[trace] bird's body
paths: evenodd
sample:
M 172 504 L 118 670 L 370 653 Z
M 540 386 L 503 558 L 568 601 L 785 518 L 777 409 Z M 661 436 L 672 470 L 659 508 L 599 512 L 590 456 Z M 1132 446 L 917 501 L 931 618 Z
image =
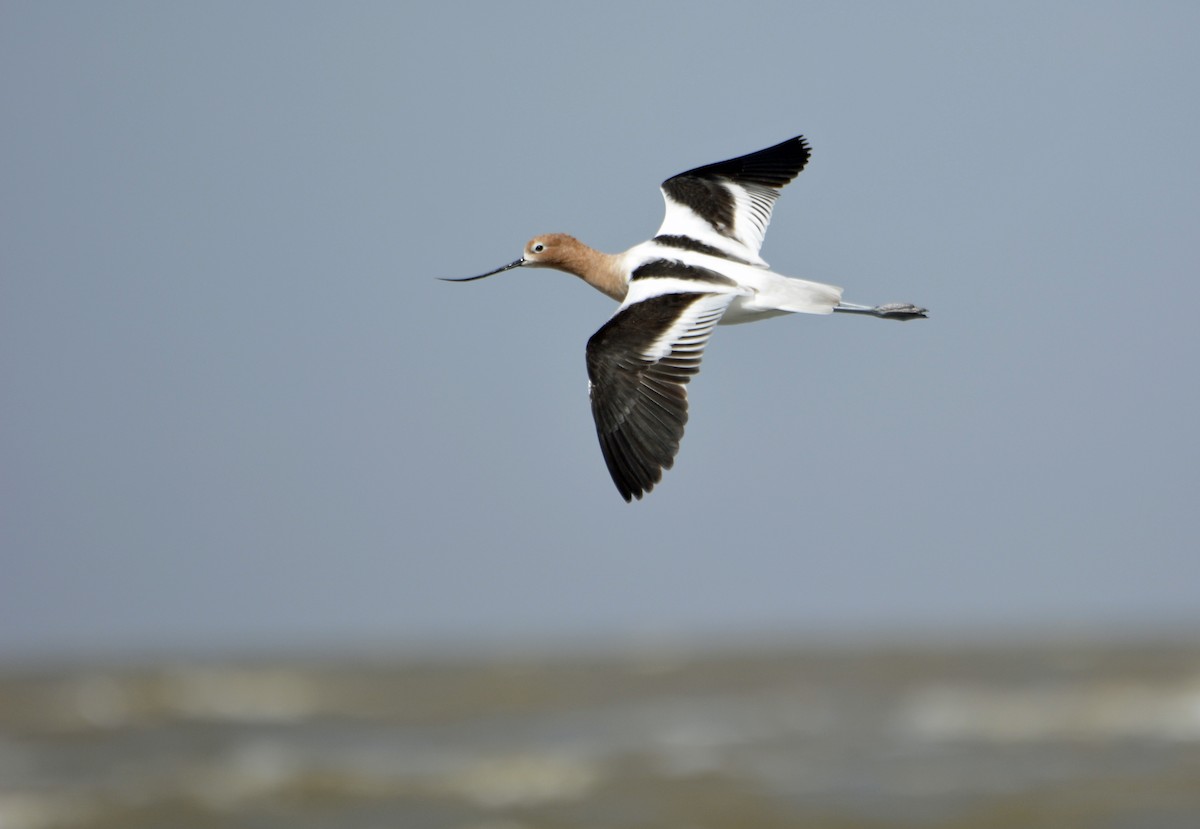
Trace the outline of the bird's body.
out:
M 587 344 L 587 363 L 592 407 L 603 454 L 612 478 L 626 501 L 641 497 L 660 481 L 663 469 L 672 467 L 687 418 L 686 384 L 698 371 L 703 350 L 716 324 L 734 324 L 790 313 L 829 314 L 838 311 L 903 320 L 924 317 L 925 310 L 909 304 L 869 306 L 841 303 L 841 288 L 774 273 L 758 254 L 780 189 L 796 177 L 806 164 L 811 152 L 802 136 L 771 148 L 676 175 L 661 184 L 667 213 L 656 236 L 619 254 L 602 253 L 563 233 L 545 234 L 529 241 L 520 260 L 465 282 L 517 267 L 548 267 L 571 273 L 622 304 Z
M 840 301 L 841 289 L 830 285 L 779 275 L 762 266 L 752 265 L 701 252 L 668 247 L 655 240 L 646 241 L 618 255 L 596 251 L 568 234 L 543 234 L 531 241 L 523 258 L 524 266 L 553 268 L 578 276 L 601 292 L 626 305 L 639 302 L 663 293 L 702 291 L 730 296 L 731 302 L 720 324 L 734 324 L 787 313 L 831 313 Z

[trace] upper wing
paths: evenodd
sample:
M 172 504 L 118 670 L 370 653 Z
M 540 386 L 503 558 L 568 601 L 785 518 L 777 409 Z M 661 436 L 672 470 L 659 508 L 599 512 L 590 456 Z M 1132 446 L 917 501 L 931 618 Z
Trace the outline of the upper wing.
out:
M 688 416 L 686 385 L 699 368 L 702 352 L 714 328 L 736 294 L 704 291 L 660 293 L 626 304 L 589 339 L 586 352 L 591 404 L 602 452 L 614 482 L 626 501 L 644 496 L 661 480 L 663 469 L 672 467 Z
M 810 156 L 810 148 L 802 135 L 772 147 L 736 158 L 696 168 L 667 179 L 661 186 L 666 204 L 665 219 L 654 240 L 661 243 L 700 250 L 766 266 L 759 253 L 771 216 L 773 206 L 783 187 L 794 179 L 804 168 Z

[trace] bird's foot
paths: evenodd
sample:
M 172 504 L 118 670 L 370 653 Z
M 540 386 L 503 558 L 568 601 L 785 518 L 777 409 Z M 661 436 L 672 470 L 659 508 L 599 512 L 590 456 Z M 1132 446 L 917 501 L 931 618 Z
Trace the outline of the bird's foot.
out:
M 874 307 L 873 311 L 874 315 L 881 318 L 903 321 L 921 318 L 927 318 L 927 309 L 909 303 L 890 303 Z

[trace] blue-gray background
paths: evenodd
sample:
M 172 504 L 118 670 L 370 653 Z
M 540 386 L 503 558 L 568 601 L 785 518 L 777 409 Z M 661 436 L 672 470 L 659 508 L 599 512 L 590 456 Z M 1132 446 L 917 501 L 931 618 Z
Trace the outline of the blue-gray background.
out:
M 5 2 L 0 11 L 0 658 L 102 655 L 720 637 L 1191 632 L 1200 628 L 1198 323 L 1200 303 L 1200 7 L 1192 3 L 917 4 L 685 3 L 82 4 Z M 780 272 L 843 284 L 851 301 L 914 301 L 931 307 L 931 320 L 902 325 L 861 318 L 792 317 L 717 331 L 692 394 L 693 415 L 677 466 L 646 502 L 625 505 L 614 490 L 597 449 L 586 395 L 583 344 L 614 308 L 609 300 L 556 271 L 518 272 L 465 286 L 433 279 L 474 274 L 514 259 L 531 234 L 564 230 L 611 252 L 645 239 L 661 221 L 658 181 L 685 168 L 764 147 L 802 131 L 815 148 L 812 163 L 779 204 L 763 253 Z

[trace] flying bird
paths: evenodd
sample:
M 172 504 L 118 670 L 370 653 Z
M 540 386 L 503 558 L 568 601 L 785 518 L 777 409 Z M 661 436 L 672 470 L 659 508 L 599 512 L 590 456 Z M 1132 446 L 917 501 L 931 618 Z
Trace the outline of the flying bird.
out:
M 690 170 L 667 179 L 661 186 L 666 208 L 664 220 L 654 237 L 616 255 L 600 252 L 564 233 L 537 235 L 526 244 L 521 258 L 481 275 L 445 281 L 467 282 L 521 267 L 550 268 L 573 274 L 621 304 L 614 314 L 588 341 L 586 353 L 590 400 L 603 457 L 617 489 L 627 502 L 649 493 L 675 461 L 688 417 L 687 384 L 698 371 L 704 349 L 716 325 L 748 322 L 791 313 L 824 314 L 842 312 L 903 321 L 926 317 L 926 309 L 905 302 L 872 306 L 842 303 L 840 287 L 776 274 L 759 255 L 775 203 L 783 187 L 796 178 L 810 158 L 810 147 L 801 135 L 766 149 Z

